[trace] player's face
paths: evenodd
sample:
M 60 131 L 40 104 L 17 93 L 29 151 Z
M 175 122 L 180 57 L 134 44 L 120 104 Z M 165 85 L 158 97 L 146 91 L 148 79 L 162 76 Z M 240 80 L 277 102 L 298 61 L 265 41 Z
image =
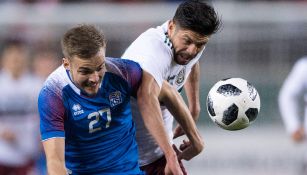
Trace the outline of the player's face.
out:
M 188 64 L 204 47 L 209 40 L 210 36 L 201 35 L 197 33 L 190 30 L 186 30 L 181 28 L 172 21 L 170 21 L 169 25 L 168 34 L 173 45 L 174 51 L 174 60 L 177 64 L 184 65 Z
M 27 53 L 25 49 L 26 48 L 21 48 L 17 46 L 11 46 L 5 50 L 2 56 L 3 60 L 3 67 L 15 78 L 19 78 L 20 75 L 22 75 L 24 70 L 25 70 L 27 61 Z
M 105 62 L 105 50 L 103 47 L 94 57 L 87 59 L 83 59 L 76 56 L 72 57 L 74 58 L 68 59 L 64 58 L 63 63 L 66 69 L 70 71 L 71 76 L 72 80 L 76 86 L 84 91 L 90 96 L 96 95 L 98 91 L 102 81 L 102 79 L 106 71 Z

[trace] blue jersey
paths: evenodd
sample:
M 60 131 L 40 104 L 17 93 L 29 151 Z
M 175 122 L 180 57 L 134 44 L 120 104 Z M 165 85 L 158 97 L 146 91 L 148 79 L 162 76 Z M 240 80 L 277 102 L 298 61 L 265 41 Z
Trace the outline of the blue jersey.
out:
M 135 128 L 131 113 L 130 104 L 130 97 L 135 96 L 141 81 L 142 74 L 142 70 L 138 64 L 132 61 L 114 58 L 106 58 L 106 65 L 107 71 L 104 76 L 100 89 L 95 97 L 89 97 L 83 94 L 81 90 L 76 87 L 71 80 L 68 71 L 62 66 L 53 72 L 46 81 L 40 93 L 38 101 L 40 120 L 41 137 L 43 141 L 47 140 L 51 138 L 61 137 L 65 138 L 65 161 L 68 172 L 74 175 L 84 174 L 95 175 L 125 175 L 142 174 L 139 168 L 137 144 L 135 138 Z

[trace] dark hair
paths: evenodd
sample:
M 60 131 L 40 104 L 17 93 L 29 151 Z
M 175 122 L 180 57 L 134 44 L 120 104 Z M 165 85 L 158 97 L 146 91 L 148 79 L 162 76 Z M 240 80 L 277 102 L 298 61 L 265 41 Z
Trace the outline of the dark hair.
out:
M 7 49 L 14 47 L 18 48 L 22 48 L 29 49 L 25 47 L 28 45 L 27 44 L 24 40 L 17 38 L 8 38 L 4 40 L 2 49 L 1 50 L 2 52 Z
M 78 56 L 80 58 L 90 58 L 94 56 L 99 52 L 100 48 L 105 47 L 106 44 L 104 35 L 102 31 L 98 30 L 95 26 L 91 25 L 82 24 L 67 31 L 64 35 L 61 42 L 62 50 L 63 53 L 66 58 L 70 59 L 74 56 Z
M 192 0 L 181 3 L 177 9 L 175 14 L 173 18 L 175 24 L 184 29 L 190 30 L 202 35 L 210 35 L 216 33 L 219 29 L 221 24 L 221 20 L 219 18 L 213 7 L 212 7 L 204 2 L 202 2 L 195 0 Z

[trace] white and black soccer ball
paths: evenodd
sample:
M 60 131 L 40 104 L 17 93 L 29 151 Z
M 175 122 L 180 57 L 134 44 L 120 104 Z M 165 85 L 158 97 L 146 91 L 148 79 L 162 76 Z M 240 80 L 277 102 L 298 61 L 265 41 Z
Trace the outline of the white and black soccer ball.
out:
M 218 81 L 210 90 L 207 97 L 207 110 L 211 119 L 219 126 L 224 129 L 229 130 L 239 130 L 247 127 L 256 119 L 258 114 L 260 110 L 260 98 L 258 93 L 255 87 L 251 84 L 245 80 L 241 78 L 229 78 Z

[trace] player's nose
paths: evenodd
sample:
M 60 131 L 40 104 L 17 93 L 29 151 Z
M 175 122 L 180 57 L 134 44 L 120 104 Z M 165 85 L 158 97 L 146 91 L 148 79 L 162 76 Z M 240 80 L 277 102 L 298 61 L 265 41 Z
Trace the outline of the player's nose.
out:
M 94 82 L 98 82 L 99 80 L 99 76 L 100 78 L 99 73 L 100 72 L 96 71 L 92 73 L 89 78 L 89 81 Z

